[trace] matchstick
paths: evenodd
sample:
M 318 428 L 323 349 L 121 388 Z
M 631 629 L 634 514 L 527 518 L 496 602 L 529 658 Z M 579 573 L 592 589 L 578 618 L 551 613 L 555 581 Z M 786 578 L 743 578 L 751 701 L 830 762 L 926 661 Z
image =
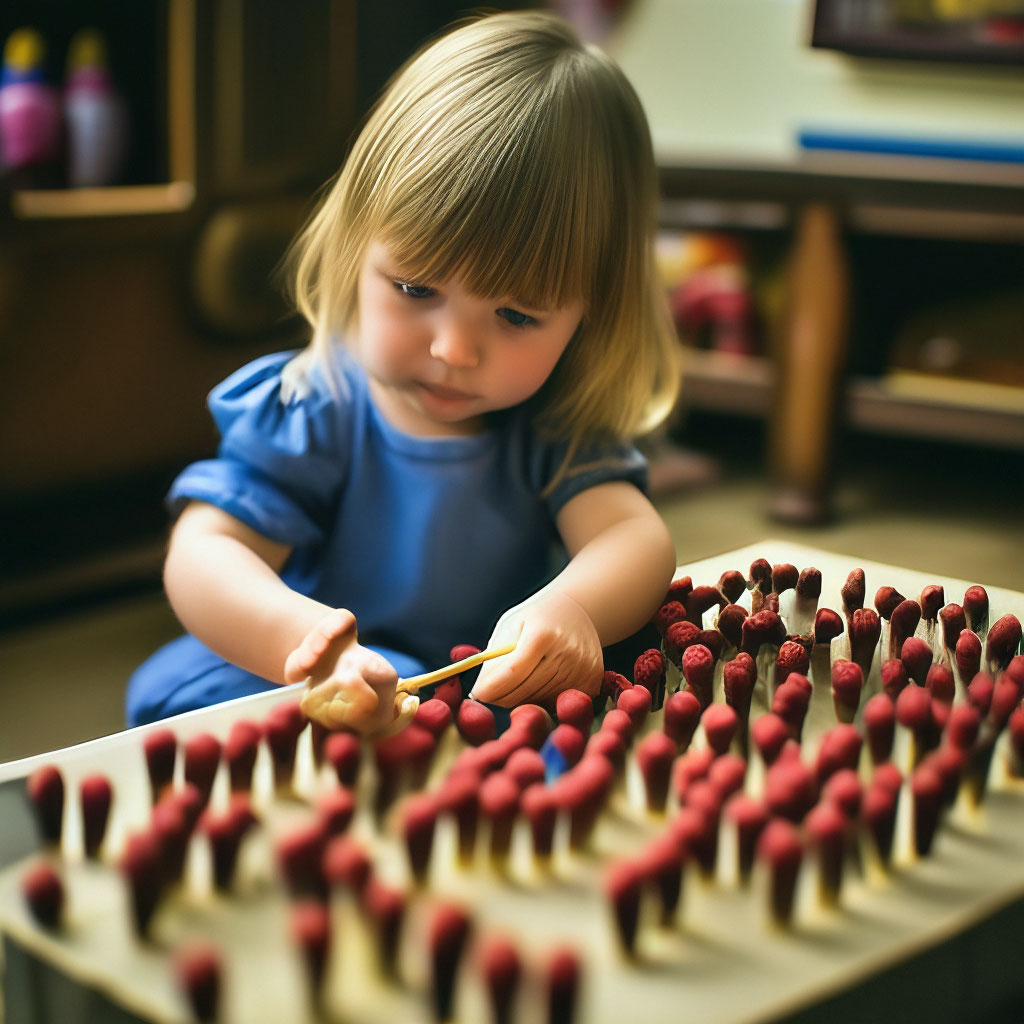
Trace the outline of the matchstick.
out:
M 405 693 L 417 693 L 420 688 L 439 682 L 476 667 L 485 662 L 510 653 L 515 649 L 515 643 L 478 652 L 439 669 L 400 680 L 396 688 L 396 692 Z

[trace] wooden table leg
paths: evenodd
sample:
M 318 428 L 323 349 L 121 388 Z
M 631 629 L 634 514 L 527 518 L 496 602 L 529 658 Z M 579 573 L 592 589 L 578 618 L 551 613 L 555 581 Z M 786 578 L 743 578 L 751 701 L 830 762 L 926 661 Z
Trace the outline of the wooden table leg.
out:
M 804 207 L 798 212 L 789 277 L 787 310 L 776 352 L 776 377 L 774 403 L 769 432 L 771 488 L 770 511 L 775 518 L 793 522 L 815 522 L 826 518 L 830 511 L 830 470 L 835 428 L 842 396 L 848 324 L 848 273 L 837 209 L 817 201 Z

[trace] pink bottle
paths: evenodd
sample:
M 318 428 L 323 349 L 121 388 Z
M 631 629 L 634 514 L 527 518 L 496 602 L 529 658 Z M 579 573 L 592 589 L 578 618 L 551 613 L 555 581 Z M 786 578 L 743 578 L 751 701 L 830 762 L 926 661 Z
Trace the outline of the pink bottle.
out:
M 37 31 L 30 28 L 21 28 L 12 33 L 5 44 L 2 70 L 0 74 L 0 160 L 6 172 L 14 172 L 19 179 L 28 176 L 27 184 L 32 184 L 32 176 L 53 166 L 59 157 L 61 145 L 61 111 L 58 93 L 44 78 L 45 43 Z

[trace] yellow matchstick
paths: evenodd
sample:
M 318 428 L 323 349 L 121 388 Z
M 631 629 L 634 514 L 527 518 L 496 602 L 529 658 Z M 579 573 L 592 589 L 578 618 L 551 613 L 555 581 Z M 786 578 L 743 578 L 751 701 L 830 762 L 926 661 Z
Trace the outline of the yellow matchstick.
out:
M 404 679 L 399 680 L 396 690 L 400 693 L 416 693 L 420 688 L 443 680 L 473 668 L 487 661 L 511 653 L 516 647 L 514 643 L 501 647 L 488 649 L 436 670 Z

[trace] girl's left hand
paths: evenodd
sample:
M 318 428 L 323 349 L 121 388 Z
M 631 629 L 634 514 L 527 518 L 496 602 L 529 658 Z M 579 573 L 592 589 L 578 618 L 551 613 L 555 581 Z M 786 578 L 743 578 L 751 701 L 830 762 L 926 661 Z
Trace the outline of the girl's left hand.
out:
M 488 643 L 488 647 L 516 643 L 516 648 L 512 653 L 483 665 L 471 694 L 473 698 L 489 703 L 510 707 L 525 703 L 553 701 L 557 694 L 568 688 L 580 689 L 593 697 L 599 691 L 603 675 L 603 652 L 598 634 L 589 616 L 576 600 L 554 589 L 547 593 L 541 593 L 510 609 L 501 617 Z

